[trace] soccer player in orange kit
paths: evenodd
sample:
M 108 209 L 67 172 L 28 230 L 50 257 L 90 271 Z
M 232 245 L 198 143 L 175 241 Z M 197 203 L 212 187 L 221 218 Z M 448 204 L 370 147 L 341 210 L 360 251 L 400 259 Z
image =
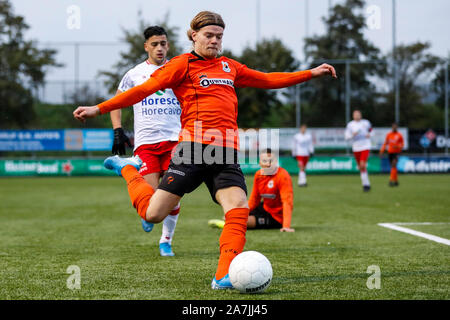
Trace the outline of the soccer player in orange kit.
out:
M 398 180 L 397 166 L 399 153 L 401 152 L 404 146 L 404 141 L 403 137 L 399 131 L 398 133 L 398 125 L 394 122 L 392 125 L 392 130 L 386 136 L 385 141 L 382 146 L 380 150 L 380 157 L 384 152 L 387 146 L 388 155 L 391 166 L 390 175 L 389 186 L 393 187 L 399 185 Z
M 337 78 L 334 67 L 324 64 L 307 71 L 265 73 L 253 70 L 234 60 L 223 56 L 217 57 L 222 47 L 222 40 L 225 24 L 219 14 L 203 10 L 192 19 L 188 35 L 193 44 L 193 51 L 176 57 L 154 72 L 146 82 L 95 106 L 80 106 L 73 113 L 75 118 L 81 121 L 121 108 L 132 105 L 158 90 L 171 87 L 182 107 L 180 139 L 168 169 L 156 190 L 149 186 L 138 172 L 141 162 L 137 157 L 123 159 L 118 157 L 110 157 L 105 160 L 105 167 L 115 171 L 126 180 L 130 198 L 139 215 L 147 221 L 153 223 L 160 223 L 180 200 L 182 196 L 195 190 L 201 183 L 205 182 L 214 201 L 220 204 L 225 214 L 225 224 L 220 237 L 220 255 L 216 272 L 211 284 L 212 289 L 233 289 L 228 274 L 229 266 L 233 258 L 243 251 L 249 211 L 247 200 L 245 179 L 237 159 L 238 139 L 237 113 L 238 105 L 235 87 L 252 87 L 269 89 L 284 88 L 318 77 L 328 75 Z
M 293 194 L 292 181 L 288 172 L 283 168 L 278 166 L 277 160 L 271 150 L 267 149 L 260 155 L 260 163 L 261 169 L 255 173 L 254 180 L 253 189 L 249 199 L 249 207 L 250 211 L 247 224 L 247 228 L 251 229 L 256 228 L 280 228 L 280 232 L 292 232 L 296 231 L 291 226 L 291 221 L 293 206 Z
M 255 173 L 253 187 L 249 200 L 249 215 L 247 225 L 247 229 L 268 229 L 279 228 L 281 232 L 292 232 L 296 231 L 291 227 L 291 221 L 293 206 L 293 194 L 292 181 L 288 172 L 283 168 L 278 166 L 277 160 L 270 149 L 265 149 L 260 156 L 260 163 L 261 169 Z M 223 228 L 224 224 L 223 220 L 212 219 L 207 223 L 212 227 Z

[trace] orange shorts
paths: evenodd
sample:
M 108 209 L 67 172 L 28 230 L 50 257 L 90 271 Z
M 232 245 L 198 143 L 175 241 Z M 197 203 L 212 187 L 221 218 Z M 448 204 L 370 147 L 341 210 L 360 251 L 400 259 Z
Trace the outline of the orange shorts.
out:
M 178 143 L 177 141 L 163 141 L 158 143 L 141 145 L 135 150 L 134 155 L 138 155 L 141 159 L 143 163 L 139 172 L 143 176 L 153 173 L 157 173 L 158 172 L 162 175 L 168 168 L 172 155 L 173 151 L 175 147 Z

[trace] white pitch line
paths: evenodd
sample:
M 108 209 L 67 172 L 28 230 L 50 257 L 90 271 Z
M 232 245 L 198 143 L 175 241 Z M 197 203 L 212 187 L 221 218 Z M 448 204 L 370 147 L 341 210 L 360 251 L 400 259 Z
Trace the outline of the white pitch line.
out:
M 402 232 L 420 237 L 433 241 L 444 244 L 450 246 L 450 240 L 432 235 L 407 228 L 403 227 L 401 227 L 392 223 L 380 223 L 377 225 L 387 228 Z
M 391 222 L 391 224 L 398 225 L 437 225 L 450 224 L 450 222 Z

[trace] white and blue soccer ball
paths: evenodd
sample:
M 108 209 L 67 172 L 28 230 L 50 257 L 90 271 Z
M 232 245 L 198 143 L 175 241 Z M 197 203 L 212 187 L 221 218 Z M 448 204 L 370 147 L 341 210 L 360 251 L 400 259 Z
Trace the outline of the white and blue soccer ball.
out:
M 262 292 L 268 288 L 272 280 L 273 272 L 270 261 L 262 254 L 256 251 L 246 251 L 237 255 L 232 261 L 229 268 L 229 275 L 231 283 L 235 289 L 243 293 L 258 293 Z

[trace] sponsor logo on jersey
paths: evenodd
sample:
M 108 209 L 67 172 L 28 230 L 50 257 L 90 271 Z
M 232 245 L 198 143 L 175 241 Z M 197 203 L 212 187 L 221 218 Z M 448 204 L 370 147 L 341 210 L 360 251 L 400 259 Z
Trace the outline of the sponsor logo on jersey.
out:
M 150 96 L 146 98 L 145 98 L 141 101 L 141 105 L 143 106 L 162 105 L 179 105 L 179 103 L 177 99 L 168 97 L 169 98 L 153 98 Z
M 181 171 L 169 168 L 167 171 L 169 173 L 173 173 L 178 175 L 185 176 L 185 173 Z
M 262 199 L 263 198 L 274 199 L 276 198 L 276 195 L 274 194 L 261 194 Z
M 164 107 L 160 108 L 156 107 L 152 108 L 146 107 L 142 107 L 141 112 L 142 116 L 146 116 L 161 115 L 175 115 L 180 116 L 181 114 L 181 109 L 179 108 Z
M 140 168 L 139 173 L 143 173 L 148 170 L 146 162 L 143 162 Z
M 207 76 L 206 75 L 202 75 L 201 77 L 200 75 L 200 86 L 206 88 L 210 86 L 211 85 L 227 85 L 233 87 L 234 87 L 234 81 L 230 79 L 218 78 L 207 78 Z

